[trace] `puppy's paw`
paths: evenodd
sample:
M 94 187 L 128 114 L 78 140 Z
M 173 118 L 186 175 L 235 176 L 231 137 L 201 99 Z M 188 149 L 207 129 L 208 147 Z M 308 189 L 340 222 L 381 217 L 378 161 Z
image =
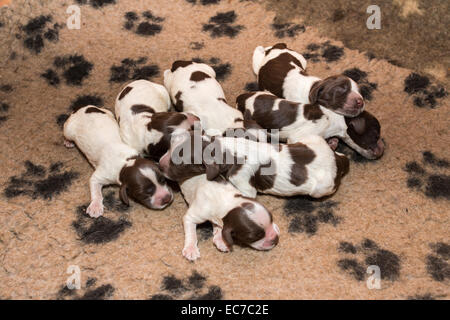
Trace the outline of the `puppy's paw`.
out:
M 213 242 L 217 249 L 222 252 L 228 252 L 230 251 L 228 247 L 223 240 L 221 236 L 219 237 L 214 236 L 216 237 L 213 238 Z
M 339 139 L 337 138 L 330 138 L 326 140 L 328 141 L 327 142 L 331 149 L 334 151 L 337 149 L 339 143 Z
M 90 217 L 97 218 L 103 215 L 103 206 L 102 202 L 97 201 L 93 201 L 89 206 L 86 211 L 87 215 L 88 213 Z
M 200 258 L 200 253 L 199 249 L 197 245 L 191 245 L 184 248 L 182 252 L 182 253 L 185 258 L 191 261 L 195 261 L 196 259 Z
M 66 139 L 64 139 L 64 146 L 68 148 L 73 148 L 75 145 L 73 142 Z

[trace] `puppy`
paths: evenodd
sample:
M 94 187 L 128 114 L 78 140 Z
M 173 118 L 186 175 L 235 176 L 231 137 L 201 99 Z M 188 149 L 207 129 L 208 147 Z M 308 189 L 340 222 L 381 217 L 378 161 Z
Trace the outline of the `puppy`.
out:
M 185 179 L 179 181 L 181 191 L 189 207 L 183 218 L 185 237 L 185 243 L 181 254 L 192 262 L 201 256 L 197 244 L 196 225 L 209 220 L 213 225 L 213 242 L 217 249 L 223 252 L 229 252 L 234 244 L 249 246 L 257 250 L 269 250 L 276 246 L 279 240 L 280 229 L 273 221 L 272 215 L 264 206 L 252 199 L 246 198 L 228 182 L 221 177 L 212 181 L 206 180 L 206 175 L 202 174 Z M 168 156 L 164 155 L 161 160 L 164 164 L 167 160 Z
M 339 114 L 350 117 L 359 115 L 364 109 L 364 100 L 355 81 L 343 75 L 335 75 L 322 80 L 313 76 L 309 76 L 306 72 L 306 61 L 302 55 L 287 48 L 286 44 L 282 43 L 275 44 L 277 45 L 265 48 L 259 45 L 254 51 L 253 58 L 253 69 L 258 78 L 258 82 L 260 90 L 266 90 L 282 98 L 301 103 L 309 103 L 313 104 L 317 103 L 326 108 Z
M 307 195 L 317 198 L 334 193 L 340 183 L 341 178 L 348 172 L 349 162 L 346 156 L 332 151 L 325 140 L 318 136 L 308 136 L 302 138 L 302 143 L 284 145 L 263 143 L 241 138 L 203 136 L 191 132 L 189 135 L 184 135 L 169 151 L 160 161 L 160 167 L 167 178 L 178 181 L 205 172 L 208 180 L 214 180 L 217 176 L 222 175 L 247 197 L 255 198 L 258 192 L 282 196 Z
M 64 125 L 65 147 L 74 147 L 74 142 L 84 154 L 95 170 L 90 179 L 91 202 L 86 212 L 92 217 L 100 217 L 103 213 L 103 206 L 102 189 L 103 185 L 116 184 L 120 185 L 120 198 L 124 203 L 129 204 L 128 196 L 143 205 L 151 209 L 162 209 L 169 205 L 173 198 L 172 192 L 155 163 L 149 160 L 139 157 L 138 152 L 121 141 L 118 124 L 109 110 L 92 106 L 85 106 L 72 113 Z
M 180 112 L 182 111 L 191 112 L 200 118 L 203 129 L 210 135 L 222 135 L 226 129 L 233 128 L 239 128 L 244 129 L 244 120 L 241 112 L 227 104 L 224 93 L 221 86 L 215 78 L 215 71 L 208 65 L 201 63 L 197 63 L 190 61 L 175 61 L 171 69 L 164 72 L 164 84 L 168 91 L 172 100 L 175 109 Z
M 304 135 L 318 135 L 326 139 L 334 137 L 340 138 L 352 148 L 366 158 L 371 159 L 375 159 L 381 157 L 384 151 L 384 143 L 380 136 L 380 125 L 377 119 L 369 113 L 364 110 L 359 116 L 353 117 L 345 117 L 317 104 L 305 104 L 292 102 L 284 99 L 281 99 L 270 93 L 261 91 L 246 93 L 238 96 L 236 101 L 238 109 L 244 114 L 245 118 L 250 118 L 257 122 L 261 127 L 268 129 L 279 129 L 279 139 L 282 141 L 286 140 L 290 143 L 299 142 Z M 337 141 L 333 141 L 337 145 Z

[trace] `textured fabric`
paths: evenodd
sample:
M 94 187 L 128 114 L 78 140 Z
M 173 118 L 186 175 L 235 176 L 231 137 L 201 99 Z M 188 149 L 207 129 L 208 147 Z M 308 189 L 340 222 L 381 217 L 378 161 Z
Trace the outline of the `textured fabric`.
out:
M 275 15 L 258 2 L 189 0 L 145 1 L 130 0 L 34 1 L 16 0 L 0 10 L 0 50 L 2 61 L 0 68 L 0 262 L 0 298 L 51 299 L 99 298 L 120 299 L 176 299 L 191 298 L 214 299 L 371 299 L 448 298 L 450 275 L 449 203 L 450 197 L 449 100 L 444 89 L 426 77 L 357 51 L 344 48 L 342 43 L 318 36 L 319 31 L 296 20 L 286 24 L 274 24 Z M 366 108 L 379 119 L 387 147 L 383 157 L 376 161 L 366 161 L 341 144 L 339 148 L 352 158 L 350 170 L 336 194 L 321 201 L 300 197 L 286 199 L 259 195 L 259 200 L 270 209 L 281 230 L 280 244 L 270 252 L 260 252 L 247 248 L 235 247 L 233 252 L 224 254 L 214 248 L 210 224 L 198 228 L 201 259 L 191 264 L 181 254 L 184 239 L 182 217 L 187 208 L 179 192 L 170 207 L 163 211 L 148 210 L 133 202 L 129 208 L 119 202 L 117 187 L 104 188 L 105 213 L 103 218 L 91 219 L 83 213 L 89 202 L 88 180 L 93 171 L 81 153 L 63 146 L 62 125 L 73 107 L 92 103 L 113 110 L 115 97 L 128 80 L 143 78 L 162 83 L 162 73 L 177 59 L 196 59 L 212 64 L 230 102 L 246 90 L 257 87 L 251 65 L 252 52 L 257 45 L 269 46 L 283 41 L 308 59 L 308 73 L 322 77 L 343 72 L 358 81 L 367 100 Z M 66 24 L 68 6 L 74 3 L 81 8 L 81 30 L 70 30 Z M 368 265 L 379 265 L 381 273 L 381 290 L 366 288 Z M 80 266 L 81 290 L 64 289 L 70 265 Z

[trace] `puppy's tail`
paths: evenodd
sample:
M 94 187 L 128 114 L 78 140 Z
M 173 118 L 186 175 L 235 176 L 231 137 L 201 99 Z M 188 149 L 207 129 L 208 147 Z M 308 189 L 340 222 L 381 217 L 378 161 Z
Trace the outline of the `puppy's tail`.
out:
M 256 75 L 258 75 L 260 69 L 262 64 L 262 62 L 265 56 L 265 51 L 264 47 L 260 46 L 259 46 L 255 48 L 253 55 L 252 66 L 253 64 L 253 70 Z

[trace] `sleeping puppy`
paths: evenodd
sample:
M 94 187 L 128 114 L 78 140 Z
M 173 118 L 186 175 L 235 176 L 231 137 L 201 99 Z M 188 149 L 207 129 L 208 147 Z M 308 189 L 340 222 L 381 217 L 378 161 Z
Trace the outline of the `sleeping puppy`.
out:
M 326 139 L 334 137 L 340 138 L 353 149 L 366 158 L 371 159 L 375 159 L 381 157 L 384 151 L 384 143 L 380 136 L 380 125 L 377 119 L 369 113 L 364 110 L 359 116 L 353 117 L 345 117 L 316 104 L 305 104 L 292 102 L 284 99 L 281 99 L 270 93 L 261 91 L 242 94 L 236 98 L 237 108 L 244 114 L 245 118 L 250 118 L 257 122 L 260 126 L 266 129 L 279 129 L 279 139 L 291 143 L 299 142 L 304 135 L 318 135 Z M 331 140 L 334 144 L 335 142 L 337 147 L 337 141 Z
M 309 76 L 306 72 L 306 61 L 302 55 L 287 48 L 286 44 L 282 43 L 277 44 L 266 48 L 259 46 L 254 50 L 253 59 L 253 69 L 258 78 L 258 82 L 260 90 L 267 90 L 279 97 L 292 101 L 303 103 L 318 103 L 322 106 L 334 112 L 344 116 L 353 117 L 359 115 L 364 109 L 364 100 L 355 81 L 348 77 L 343 75 L 335 75 L 322 80 L 313 76 Z
M 115 113 L 120 127 L 120 134 L 124 142 L 138 151 L 141 155 L 149 157 L 156 161 L 168 150 L 172 133 L 176 130 L 179 132 L 193 129 L 194 123 L 200 119 L 190 113 L 168 112 L 155 112 L 151 106 L 160 106 L 156 109 L 165 109 L 167 106 L 167 101 L 161 99 L 162 95 L 155 95 L 155 90 L 152 91 L 149 86 L 146 91 L 147 98 L 146 101 L 147 105 L 138 103 L 142 95 L 142 91 L 135 89 L 131 90 L 123 99 L 119 99 L 120 95 L 116 99 Z M 146 81 L 146 85 L 153 86 L 165 91 L 164 87 Z
M 254 198 L 258 192 L 282 196 L 307 195 L 317 198 L 329 195 L 335 192 L 340 183 L 341 178 L 348 172 L 349 162 L 346 156 L 332 151 L 325 140 L 318 136 L 307 136 L 302 138 L 302 143 L 284 145 L 263 143 L 241 138 L 203 136 L 191 132 L 190 134 L 177 137 L 178 141 L 174 143 L 169 151 L 160 159 L 160 167 L 166 177 L 172 180 L 178 181 L 195 174 L 206 173 L 208 180 L 212 180 L 221 174 L 246 196 Z
M 92 217 L 100 217 L 103 213 L 103 204 L 102 189 L 104 185 L 116 184 L 120 185 L 120 199 L 129 206 L 128 196 L 143 205 L 151 209 L 162 209 L 169 205 L 173 198 L 171 189 L 167 186 L 166 182 L 157 165 L 152 161 L 139 157 L 138 152 L 134 149 L 122 142 L 119 132 L 119 127 L 112 114 L 109 110 L 92 106 L 85 106 L 72 113 L 64 125 L 65 146 L 71 148 L 76 144 L 84 154 L 95 170 L 90 179 L 91 202 L 86 212 Z
M 213 225 L 213 242 L 219 251 L 226 252 L 231 250 L 233 244 L 249 246 L 257 250 L 269 250 L 276 246 L 279 240 L 280 229 L 273 221 L 272 215 L 264 206 L 252 199 L 246 198 L 228 182 L 220 177 L 212 181 L 207 180 L 206 175 L 202 174 L 185 179 L 178 180 L 181 191 L 189 207 L 183 218 L 185 237 L 185 243 L 181 254 L 192 262 L 201 256 L 197 244 L 196 225 L 209 220 Z M 163 157 L 160 161 L 165 162 L 168 157 Z
M 171 69 L 164 72 L 164 84 L 169 93 L 175 108 L 179 112 L 183 111 L 192 113 L 200 118 L 203 129 L 210 135 L 222 135 L 227 129 L 234 128 L 239 128 L 244 130 L 246 124 L 249 132 L 253 137 L 264 140 L 267 138 L 255 129 L 262 129 L 255 126 L 255 123 L 245 123 L 241 112 L 227 104 L 223 90 L 221 86 L 215 78 L 216 75 L 214 70 L 206 64 L 189 61 L 175 61 Z

